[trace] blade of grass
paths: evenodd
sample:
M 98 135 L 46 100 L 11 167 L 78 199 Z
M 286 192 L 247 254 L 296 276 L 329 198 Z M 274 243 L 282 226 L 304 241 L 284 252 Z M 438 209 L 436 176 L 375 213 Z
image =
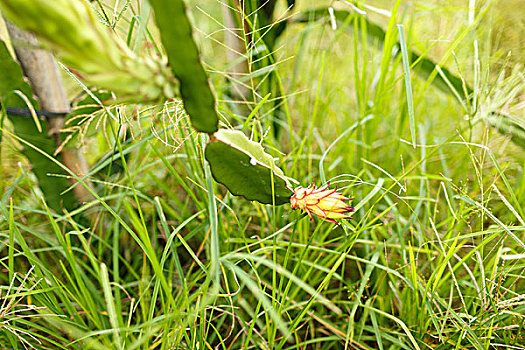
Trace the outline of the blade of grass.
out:
M 123 345 L 119 329 L 120 326 L 116 312 L 116 310 L 110 284 L 108 271 L 106 266 L 103 262 L 100 265 L 100 272 L 101 282 L 103 289 L 108 314 L 110 322 L 112 329 L 114 340 L 114 346 L 118 349 L 122 349 Z
M 402 24 L 398 24 L 397 26 L 399 34 L 399 39 L 402 56 L 403 67 L 405 79 L 406 93 L 408 111 L 410 123 L 410 129 L 411 135 L 412 145 L 415 150 L 416 147 L 416 128 L 413 103 L 412 90 L 411 78 L 410 69 L 410 63 L 408 57 L 408 52 L 405 35 L 404 27 Z

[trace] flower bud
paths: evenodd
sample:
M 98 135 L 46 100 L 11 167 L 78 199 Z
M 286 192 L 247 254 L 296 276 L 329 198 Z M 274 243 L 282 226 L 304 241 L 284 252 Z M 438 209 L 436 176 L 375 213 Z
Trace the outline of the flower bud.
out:
M 101 24 L 87 2 L 80 0 L 0 0 L 1 9 L 9 19 L 22 28 L 36 34 L 43 46 L 52 50 L 62 61 L 66 65 L 79 75 L 87 84 L 114 91 L 119 98 L 135 102 L 157 102 L 172 98 L 179 94 L 178 82 L 167 65 L 166 61 L 156 57 L 139 57 L 124 44 L 108 27 Z
M 316 188 L 316 185 L 312 184 L 307 188 L 305 188 L 300 186 L 294 189 L 294 192 L 290 199 L 292 209 L 300 209 L 308 213 L 311 219 L 313 214 L 327 221 L 338 223 L 333 219 L 347 219 L 351 218 L 349 214 L 355 210 L 347 202 L 352 201 L 352 198 L 348 198 L 337 192 L 337 189 L 329 189 L 329 184 L 326 185 L 320 188 Z

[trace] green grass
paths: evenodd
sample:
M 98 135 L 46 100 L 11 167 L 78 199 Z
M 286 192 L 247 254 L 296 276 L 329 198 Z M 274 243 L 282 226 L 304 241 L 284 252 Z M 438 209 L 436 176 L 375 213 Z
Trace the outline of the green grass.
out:
M 516 32 L 524 28 L 507 22 L 502 12 L 525 13 L 518 1 L 484 2 L 444 1 L 418 2 L 399 1 L 390 19 L 364 6 L 369 18 L 387 31 L 382 45 L 369 33 L 369 24 L 342 2 L 333 2 L 335 9 L 351 11 L 357 20 L 331 28 L 328 14 L 324 20 L 290 24 L 276 45 L 272 96 L 264 85 L 269 72 L 259 70 L 237 79 L 250 89 L 249 99 L 241 103 L 231 96 L 227 73 L 233 66 L 227 59 L 220 1 L 191 2 L 198 41 L 216 93 L 223 125 L 242 126 L 249 136 L 264 143 L 286 174 L 302 184 L 329 182 L 354 199 L 354 217 L 338 226 L 291 211 L 290 206 L 273 207 L 234 197 L 214 182 L 203 156 L 205 137 L 193 131 L 178 101 L 166 103 L 163 109 L 130 105 L 116 106 L 90 115 L 81 127 L 82 144 L 90 161 L 95 188 L 92 199 L 72 214 L 49 211 L 25 160 L 13 150 L 19 146 L 6 120 L 2 135 L 0 194 L 0 348 L 13 349 L 481 349 L 525 349 L 525 150 L 486 123 L 492 112 L 502 112 L 523 125 L 524 97 L 523 55 L 504 61 Z M 468 83 L 475 95 L 467 99 L 464 90 L 445 92 L 432 82 L 440 70 L 425 79 L 409 70 L 401 53 L 393 58 L 392 49 L 400 38 L 397 24 L 403 24 L 405 37 L 400 48 L 424 54 Z M 132 15 L 146 12 L 133 0 L 116 25 L 117 34 L 127 39 Z M 284 17 L 331 2 L 299 1 L 292 14 L 279 4 Z M 127 2 L 99 1 L 109 17 Z M 156 38 L 152 21 L 147 35 L 132 36 L 129 43 Z M 279 137 L 268 131 L 276 113 L 281 113 Z M 363 3 L 391 12 L 393 1 L 376 1 Z M 70 80 L 71 90 L 81 89 Z

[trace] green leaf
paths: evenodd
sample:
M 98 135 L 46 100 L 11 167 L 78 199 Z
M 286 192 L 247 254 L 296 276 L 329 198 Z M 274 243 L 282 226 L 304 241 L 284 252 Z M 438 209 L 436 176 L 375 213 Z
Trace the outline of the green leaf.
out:
M 76 208 L 77 202 L 72 191 L 62 194 L 69 186 L 68 180 L 64 176 L 68 175 L 60 167 L 38 152 L 28 147 L 23 147 L 22 151 L 32 165 L 32 170 L 36 177 L 49 207 L 60 213 L 62 208 L 70 210 Z M 28 108 L 25 101 L 13 91 L 17 90 L 24 94 L 35 109 L 39 108 L 38 102 L 32 98 L 33 94 L 31 87 L 26 83 L 20 66 L 12 58 L 4 42 L 0 41 L 0 83 L 0 99 L 2 108 L 13 107 Z M 49 136 L 46 124 L 41 122 L 42 129 L 40 133 L 33 119 L 25 117 L 7 114 L 9 119 L 13 125 L 15 134 L 50 155 L 55 152 L 55 141 Z
M 424 79 L 429 77 L 436 67 L 436 63 L 429 59 L 423 58 L 419 55 L 409 50 L 408 55 L 410 64 L 413 65 L 413 70 Z M 319 8 L 314 10 L 310 10 L 298 15 L 294 20 L 297 22 L 309 22 L 324 19 L 329 23 L 329 15 L 328 8 Z M 384 42 L 386 34 L 382 27 L 365 18 L 368 36 L 382 45 Z M 356 17 L 347 11 L 341 10 L 334 10 L 334 16 L 337 21 L 345 24 L 348 29 L 353 29 L 353 26 L 350 25 Z M 463 91 L 462 80 L 443 67 L 441 67 L 443 74 L 457 91 Z M 437 75 L 432 82 L 437 88 L 447 93 L 451 92 L 447 83 L 442 76 Z M 398 49 L 397 52 L 401 52 L 399 41 L 395 45 Z M 471 88 L 467 86 L 468 93 L 472 92 Z
M 185 109 L 189 116 L 193 127 L 200 132 L 213 133 L 217 131 L 218 117 L 215 105 L 215 97 L 208 82 L 208 78 L 201 63 L 197 46 L 192 36 L 192 26 L 186 12 L 186 3 L 182 0 L 149 0 L 155 14 L 155 21 L 160 31 L 162 42 L 167 52 L 169 64 L 174 74 L 180 80 L 180 90 Z
M 500 134 L 509 135 L 514 143 L 520 147 L 525 148 L 525 129 L 511 117 L 493 111 L 488 117 L 483 118 L 486 123 L 492 127 L 496 128 Z M 432 82 L 435 87 L 444 92 L 449 94 L 453 94 L 464 91 L 468 95 L 464 98 L 471 101 L 473 97 L 473 89 L 459 77 L 450 72 L 446 67 L 439 67 L 441 73 L 436 75 Z M 407 51 L 408 58 L 411 68 L 423 79 L 428 79 L 436 68 L 437 64 L 430 59 L 421 56 L 411 51 Z M 306 11 L 294 17 L 293 22 L 308 22 L 325 19 L 329 24 L 329 15 L 328 8 L 320 8 Z M 386 33 L 380 26 L 364 18 L 366 22 L 367 32 L 369 38 L 375 40 L 381 45 L 384 43 Z M 357 17 L 346 11 L 340 10 L 336 10 L 333 15 L 337 21 L 345 24 L 350 30 L 354 27 L 348 24 Z M 401 47 L 400 42 L 396 43 L 397 51 L 401 53 Z
M 519 122 L 515 120 L 515 118 L 503 115 L 493 114 L 486 116 L 483 120 L 491 126 L 497 129 L 501 133 L 506 135 L 510 135 L 512 141 L 517 145 L 525 149 L 525 129 Z
M 214 179 L 228 188 L 232 194 L 265 204 L 281 205 L 289 202 L 289 198 L 292 194 L 291 186 L 281 169 L 276 166 L 273 158 L 269 154 L 265 153 L 263 147 L 258 143 L 249 140 L 242 132 L 222 129 L 213 135 L 205 150 L 205 156 L 209 163 Z

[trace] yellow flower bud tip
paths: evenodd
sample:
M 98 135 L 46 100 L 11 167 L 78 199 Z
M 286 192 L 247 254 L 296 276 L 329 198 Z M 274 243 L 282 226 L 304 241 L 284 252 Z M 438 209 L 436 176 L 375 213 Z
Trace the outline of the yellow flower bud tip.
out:
M 313 214 L 323 219 L 338 224 L 334 219 L 347 219 L 351 218 L 349 214 L 355 210 L 347 203 L 354 198 L 348 198 L 337 192 L 337 188 L 333 189 L 329 189 L 329 183 L 324 186 L 317 188 L 315 184 L 310 184 L 310 186 L 306 188 L 300 186 L 294 189 L 294 192 L 290 199 L 292 209 L 299 209 L 307 212 L 310 218 L 313 218 L 312 214 Z

